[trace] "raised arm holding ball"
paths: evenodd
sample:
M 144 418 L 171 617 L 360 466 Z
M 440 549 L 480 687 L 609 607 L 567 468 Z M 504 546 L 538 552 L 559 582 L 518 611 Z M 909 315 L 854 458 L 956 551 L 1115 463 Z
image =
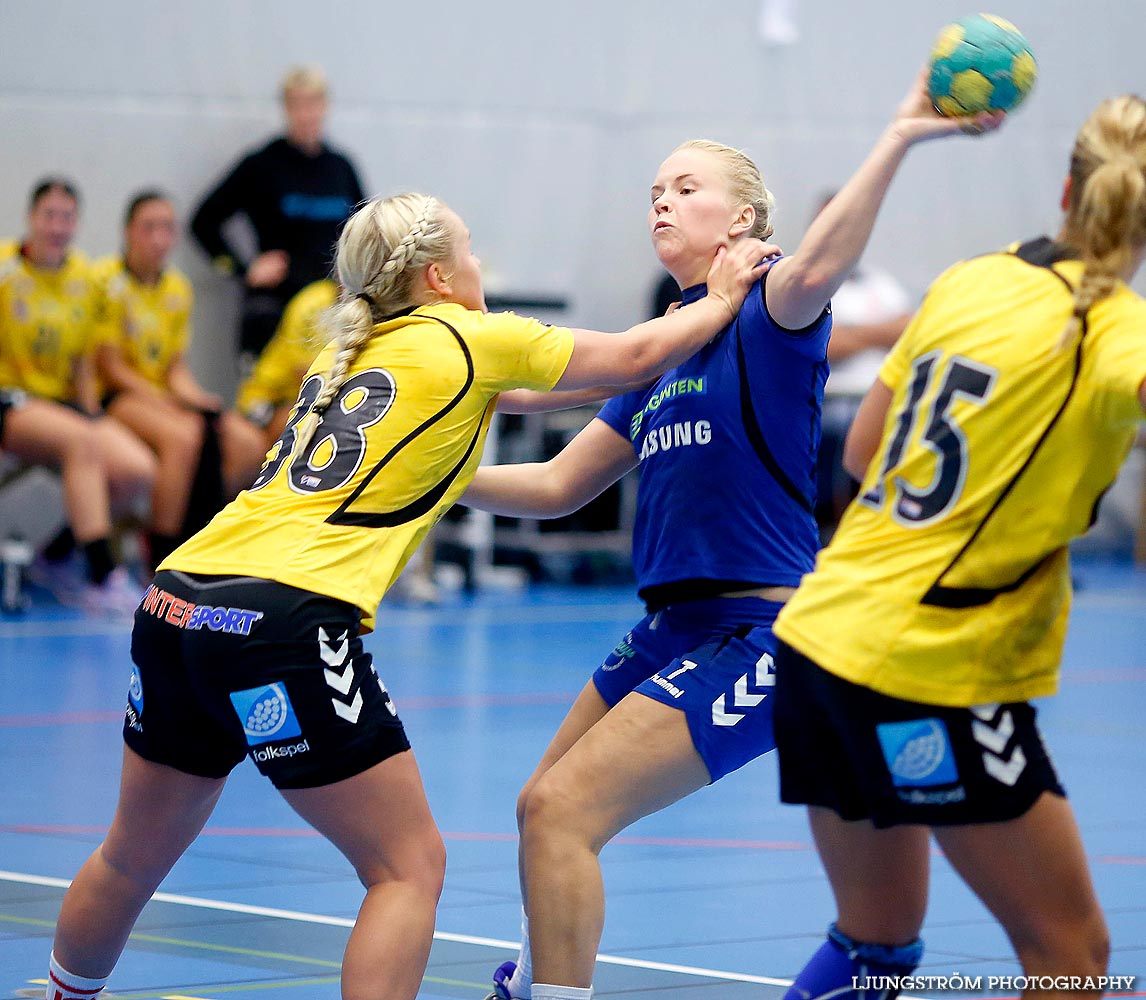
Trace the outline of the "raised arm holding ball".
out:
M 462 501 L 507 516 L 555 517 L 581 506 L 639 464 L 642 474 L 633 540 L 638 590 L 649 612 L 610 653 L 580 694 L 519 797 L 520 865 L 525 915 L 521 953 L 496 971 L 491 999 L 583 1000 L 589 996 L 605 907 L 598 852 L 619 831 L 773 749 L 773 621 L 803 575 L 811 571 L 819 539 L 813 514 L 815 457 L 831 320 L 828 301 L 861 256 L 889 186 L 907 150 L 918 141 L 998 128 L 1003 113 L 949 119 L 935 111 L 922 74 L 860 168 L 816 220 L 793 255 L 775 262 L 722 334 L 651 385 L 613 400 L 558 456 L 546 463 L 481 468 Z M 718 143 L 690 140 L 669 154 L 652 183 L 648 224 L 656 255 L 683 290 L 682 314 L 704 303 L 706 263 L 716 248 L 771 235 L 773 202 L 754 163 L 740 151 Z

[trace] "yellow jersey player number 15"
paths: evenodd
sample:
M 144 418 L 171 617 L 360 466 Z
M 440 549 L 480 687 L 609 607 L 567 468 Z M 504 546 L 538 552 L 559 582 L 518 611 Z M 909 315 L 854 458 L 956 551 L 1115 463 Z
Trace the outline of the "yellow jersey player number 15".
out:
M 1032 988 L 1088 993 L 1105 973 L 1110 943 L 1072 810 L 1039 731 L 1033 702 L 1056 690 L 1071 598 L 1068 543 L 1083 532 L 1132 445 L 1146 405 L 1146 303 L 1127 286 L 1146 256 L 1146 103 L 1133 95 L 1103 101 L 1077 135 L 1061 202 L 1066 217 L 1055 239 L 1040 237 L 956 265 L 935 282 L 862 404 L 845 448 L 845 464 L 864 481 L 832 541 L 777 620 L 775 712 L 782 800 L 805 805 L 840 910 L 826 942 L 798 976 L 787 1000 L 860 995 L 861 985 L 908 977 L 923 955 L 919 932 L 927 906 L 929 838 L 932 832 L 951 865 L 1003 925 Z

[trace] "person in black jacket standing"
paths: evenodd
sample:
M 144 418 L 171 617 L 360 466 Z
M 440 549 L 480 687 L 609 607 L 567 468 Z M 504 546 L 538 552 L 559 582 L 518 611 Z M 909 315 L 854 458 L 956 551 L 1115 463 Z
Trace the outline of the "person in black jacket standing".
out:
M 320 68 L 300 67 L 289 70 L 280 85 L 287 133 L 244 157 L 205 198 L 192 217 L 191 232 L 220 272 L 240 277 L 245 281 L 239 344 L 241 354 L 257 355 L 272 336 L 288 300 L 304 286 L 329 274 L 332 252 L 342 225 L 364 196 L 356 171 L 347 157 L 323 142 L 323 127 L 328 108 L 327 81 Z M 257 254 L 247 262 L 224 232 L 224 225 L 237 214 L 245 216 L 254 230 Z

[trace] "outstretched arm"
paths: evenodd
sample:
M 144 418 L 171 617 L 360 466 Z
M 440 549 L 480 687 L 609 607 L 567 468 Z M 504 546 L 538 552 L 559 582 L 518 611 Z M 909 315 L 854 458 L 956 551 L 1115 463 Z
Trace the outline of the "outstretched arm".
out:
M 597 496 L 638 464 L 631 444 L 602 420 L 594 419 L 555 457 L 546 462 L 480 467 L 470 485 L 459 501 L 462 505 L 501 515 L 544 519 L 562 516 L 576 510 Z
M 569 390 L 608 386 L 615 392 L 646 383 L 689 357 L 732 322 L 751 287 L 756 284 L 770 263 L 765 243 L 754 239 L 746 239 L 718 249 L 707 277 L 708 294 L 696 302 L 667 316 L 642 323 L 621 334 L 611 334 L 585 330 L 574 330 L 574 348 L 569 363 L 554 389 Z
M 524 389 L 509 390 L 500 394 L 496 407 L 498 413 L 521 414 L 548 412 L 571 409 L 606 399 L 617 394 L 617 387 L 599 386 L 580 390 L 546 392 Z
M 645 387 L 657 376 L 680 361 L 670 360 L 668 364 L 641 365 L 637 358 L 622 358 L 617 371 L 608 372 L 600 384 L 583 388 L 561 387 L 549 392 L 520 389 L 502 393 L 497 404 L 498 412 L 523 414 L 571 409 Z M 748 239 L 733 258 L 722 260 L 718 254 L 709 273 L 709 294 L 727 299 L 734 317 L 748 291 L 783 252 L 777 244 Z M 654 331 L 661 333 L 667 329 L 673 337 L 677 328 L 660 326 L 660 316 L 634 328 L 624 335 L 632 343 Z M 591 350 L 608 350 L 609 346 L 599 343 L 585 344 L 601 335 L 586 331 L 573 331 L 582 340 L 582 363 Z M 631 363 L 639 376 L 627 382 L 621 380 L 625 363 Z M 669 317 L 679 310 L 680 302 L 673 302 L 664 315 Z M 672 342 L 658 344 L 663 353 L 676 349 Z M 702 341 L 679 359 L 684 360 L 703 345 Z M 704 320 L 694 314 L 689 317 L 690 321 Z M 748 270 L 743 270 L 741 259 L 747 262 Z
M 997 129 L 1006 115 L 1001 112 L 962 117 L 943 117 L 932 106 L 927 90 L 927 70 L 921 72 L 906 99 L 859 169 L 815 218 L 794 254 L 774 264 L 765 287 L 766 302 L 770 315 L 784 328 L 797 330 L 814 322 L 859 260 L 871 234 L 878 212 L 895 174 L 910 147 L 920 142 L 960 133 L 978 135 Z

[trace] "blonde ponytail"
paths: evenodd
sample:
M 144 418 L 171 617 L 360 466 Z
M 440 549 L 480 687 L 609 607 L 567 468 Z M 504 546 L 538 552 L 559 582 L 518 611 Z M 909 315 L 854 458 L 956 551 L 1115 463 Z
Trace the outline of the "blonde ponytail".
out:
M 336 335 L 337 350 L 333 361 L 325 376 L 323 389 L 316 398 L 309 411 L 297 427 L 297 454 L 303 454 L 311 440 L 325 412 L 346 379 L 351 365 L 363 348 L 373 337 L 375 325 L 371 309 L 364 296 L 356 296 L 332 307 L 324 319 L 324 324 L 338 331 Z
M 301 455 L 313 437 L 325 413 L 346 380 L 357 357 L 374 336 L 379 323 L 415 304 L 416 277 L 427 264 L 450 260 L 453 252 L 452 237 L 445 220 L 443 203 L 432 197 L 411 193 L 369 202 L 354 214 L 344 228 L 337 245 L 335 269 L 345 297 L 324 316 L 323 324 L 337 347 L 334 358 L 324 378 L 324 385 L 298 429 L 296 451 Z
M 1090 307 L 1114 291 L 1146 242 L 1146 103 L 1137 96 L 1127 95 L 1102 102 L 1077 135 L 1071 161 L 1071 196 L 1062 240 L 1078 251 L 1084 264 L 1083 276 L 1075 290 L 1072 315 L 1061 341 L 1069 344 L 1080 332 Z

